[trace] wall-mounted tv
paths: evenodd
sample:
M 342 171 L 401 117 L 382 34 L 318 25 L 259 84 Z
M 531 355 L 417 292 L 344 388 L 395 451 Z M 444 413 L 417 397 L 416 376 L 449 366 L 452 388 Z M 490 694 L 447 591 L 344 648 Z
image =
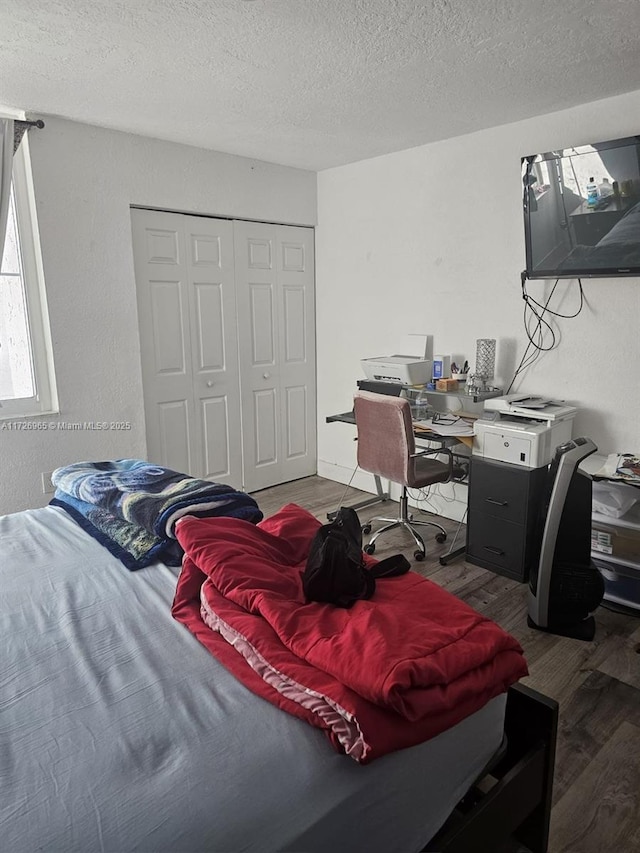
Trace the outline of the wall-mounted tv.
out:
M 522 157 L 523 195 L 526 250 L 526 277 L 532 279 L 631 276 L 640 276 L 640 135 Z

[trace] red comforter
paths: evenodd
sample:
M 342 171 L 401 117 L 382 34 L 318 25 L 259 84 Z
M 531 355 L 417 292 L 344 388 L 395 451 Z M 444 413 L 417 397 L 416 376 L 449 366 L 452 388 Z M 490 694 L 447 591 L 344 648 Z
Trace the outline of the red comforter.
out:
M 172 611 L 224 665 L 256 693 L 326 731 L 336 747 L 364 763 L 388 752 L 419 743 L 441 732 L 477 710 L 528 672 L 520 646 L 514 638 L 451 594 L 415 573 L 378 581 L 373 599 L 359 601 L 349 610 L 319 603 L 305 603 L 301 577 L 309 547 L 320 521 L 293 503 L 257 525 L 233 518 L 184 518 L 176 527 L 176 535 L 186 554 Z

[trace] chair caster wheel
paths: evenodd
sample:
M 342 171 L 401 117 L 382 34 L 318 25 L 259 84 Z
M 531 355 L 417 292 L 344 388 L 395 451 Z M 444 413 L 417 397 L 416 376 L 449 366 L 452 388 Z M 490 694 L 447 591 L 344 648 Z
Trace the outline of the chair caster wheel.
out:
M 375 553 L 375 544 L 367 544 L 363 549 L 366 554 L 371 555 Z
M 416 561 L 423 561 L 425 558 L 425 554 L 421 551 L 415 551 L 413 556 Z
M 440 533 L 436 535 L 435 539 L 437 543 L 441 544 L 445 542 L 447 538 L 447 534 Z
M 365 536 L 366 535 L 370 533 L 372 528 L 370 524 L 365 524 L 362 528 L 362 532 Z

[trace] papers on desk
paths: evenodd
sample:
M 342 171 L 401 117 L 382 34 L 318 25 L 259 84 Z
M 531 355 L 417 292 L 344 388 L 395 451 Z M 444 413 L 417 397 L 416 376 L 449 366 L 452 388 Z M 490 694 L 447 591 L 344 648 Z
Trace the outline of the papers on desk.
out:
M 640 456 L 632 454 L 614 454 L 609 454 L 606 461 L 600 470 L 596 472 L 593 476 L 597 478 L 605 478 L 629 483 L 640 486 Z
M 453 423 L 444 423 L 437 421 L 434 423 L 432 419 L 416 420 L 413 423 L 414 428 L 421 429 L 435 433 L 442 436 L 460 437 L 473 436 L 474 434 L 473 426 L 461 418 L 457 418 Z

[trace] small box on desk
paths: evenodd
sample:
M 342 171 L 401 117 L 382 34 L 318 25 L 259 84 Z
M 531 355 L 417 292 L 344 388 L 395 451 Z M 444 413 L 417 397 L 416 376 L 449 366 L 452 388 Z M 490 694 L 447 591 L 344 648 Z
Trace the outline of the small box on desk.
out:
M 437 391 L 454 391 L 458 390 L 458 380 L 451 378 L 446 378 L 442 379 L 438 379 L 435 384 Z

